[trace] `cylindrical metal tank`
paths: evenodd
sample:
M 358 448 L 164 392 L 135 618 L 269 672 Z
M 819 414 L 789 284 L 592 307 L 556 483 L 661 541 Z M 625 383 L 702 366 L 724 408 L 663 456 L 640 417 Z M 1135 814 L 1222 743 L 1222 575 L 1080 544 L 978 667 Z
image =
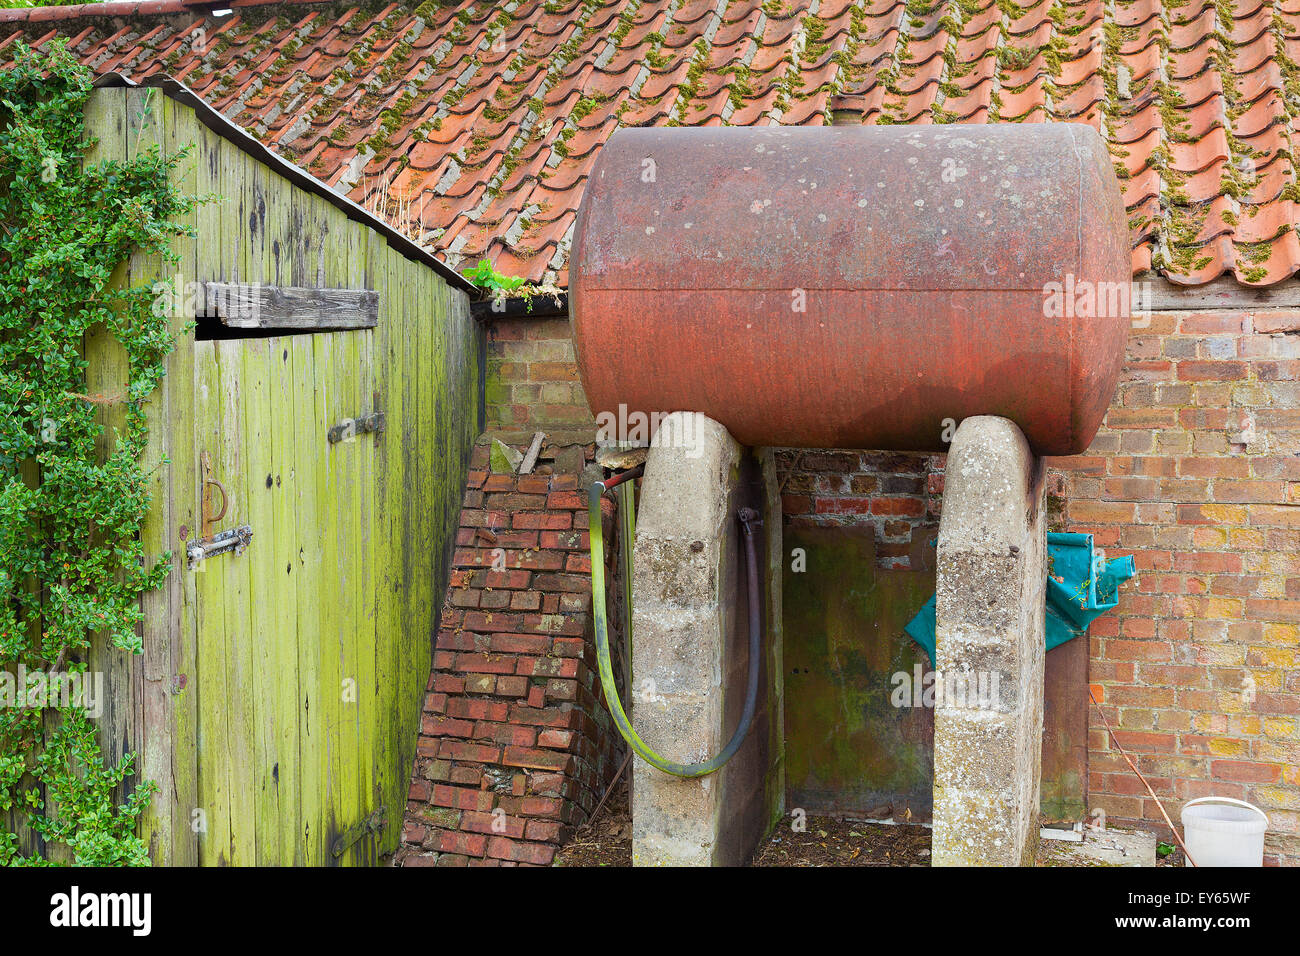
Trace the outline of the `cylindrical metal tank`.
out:
M 1130 253 L 1125 209 L 1107 149 L 1093 128 L 1075 123 L 896 127 L 638 128 L 617 131 L 594 165 L 579 212 L 570 267 L 571 308 L 582 383 L 600 423 L 636 421 L 677 410 L 699 411 L 719 421 L 743 444 L 941 451 L 963 417 L 991 413 L 1016 421 L 1038 454 L 1077 454 L 1088 446 L 1113 396 L 1130 321 Z

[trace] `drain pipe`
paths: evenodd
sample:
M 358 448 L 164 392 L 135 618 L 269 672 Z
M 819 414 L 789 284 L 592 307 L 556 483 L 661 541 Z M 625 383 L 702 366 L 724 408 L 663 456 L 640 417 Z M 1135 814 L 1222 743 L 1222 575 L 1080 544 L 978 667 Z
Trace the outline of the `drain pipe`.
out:
M 600 679 L 610 713 L 620 734 L 635 753 L 652 766 L 665 773 L 686 778 L 702 777 L 716 772 L 734 756 L 744 741 L 752 725 L 757 703 L 761 646 L 761 615 L 758 564 L 754 529 L 761 524 L 757 512 L 749 508 L 740 508 L 737 513 L 745 539 L 749 612 L 749 661 L 746 697 L 740 721 L 730 740 L 718 755 L 701 763 L 683 764 L 669 760 L 652 750 L 636 733 L 621 704 L 614 677 L 608 640 L 601 502 L 603 493 L 643 475 L 644 464 L 602 481 L 593 482 L 588 488 L 593 611 Z M 631 566 L 630 560 L 625 563 L 625 586 L 629 595 L 627 605 L 630 609 Z M 623 500 L 624 508 L 632 508 L 632 494 L 625 494 Z M 625 543 L 630 555 L 631 541 Z

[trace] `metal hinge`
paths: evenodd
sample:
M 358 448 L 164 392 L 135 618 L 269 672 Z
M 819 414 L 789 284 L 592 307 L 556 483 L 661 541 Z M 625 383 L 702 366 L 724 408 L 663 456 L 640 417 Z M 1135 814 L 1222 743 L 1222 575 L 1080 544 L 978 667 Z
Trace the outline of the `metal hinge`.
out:
M 367 817 L 344 832 L 331 844 L 331 853 L 335 858 L 339 857 L 368 833 L 379 833 L 386 825 L 385 813 L 387 807 L 381 806 Z
M 210 557 L 227 552 L 232 551 L 237 555 L 243 553 L 250 543 L 253 533 L 251 526 L 244 525 L 215 534 L 209 538 L 198 540 L 188 545 L 187 552 L 190 570 L 196 568 L 201 562 Z

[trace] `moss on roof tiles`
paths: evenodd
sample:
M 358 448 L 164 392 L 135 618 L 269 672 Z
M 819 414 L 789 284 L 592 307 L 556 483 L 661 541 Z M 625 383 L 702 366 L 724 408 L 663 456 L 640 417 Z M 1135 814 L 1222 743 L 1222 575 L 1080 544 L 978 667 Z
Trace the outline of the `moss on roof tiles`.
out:
M 721 121 L 765 122 L 780 115 L 818 123 L 833 92 L 872 93 L 874 122 L 957 122 L 985 116 L 976 106 L 987 100 L 992 120 L 1063 119 L 1090 121 L 1101 127 L 1129 196 L 1134 242 L 1152 242 L 1152 261 L 1176 275 L 1210 268 L 1220 255 L 1203 236 L 1239 238 L 1240 227 L 1270 203 L 1300 201 L 1290 149 L 1300 100 L 1300 72 L 1288 52 L 1287 37 L 1300 33 L 1300 16 L 1245 0 L 1172 0 L 1140 7 L 1132 0 L 1103 0 L 1101 5 L 1060 0 L 908 0 L 815 7 L 809 0 L 768 0 L 751 19 L 739 5 L 690 5 L 691 24 L 676 22 L 677 1 L 639 0 L 612 10 L 608 2 L 526 3 L 508 10 L 495 3 L 361 3 L 245 7 L 210 30 L 207 51 L 200 56 L 181 28 L 142 16 L 127 30 L 94 24 L 79 44 L 80 56 L 127 71 L 172 71 L 234 115 L 332 179 L 359 149 L 400 167 L 452 110 L 463 124 L 473 115 L 489 126 L 458 137 L 451 148 L 472 150 L 480 168 L 464 171 L 456 193 L 478 209 L 485 189 L 497 200 L 507 185 L 518 197 L 497 210 L 526 207 L 533 184 L 553 173 L 575 182 L 571 144 L 603 111 L 617 121 L 634 109 L 643 124 L 703 122 L 705 89 L 725 90 Z M 611 55 L 649 68 L 656 96 L 641 96 L 638 76 L 603 100 L 573 85 L 585 65 Z M 1238 277 L 1273 280 L 1297 267 L 1279 258 L 1273 242 L 1290 229 L 1288 207 L 1286 229 L 1259 244 L 1237 242 Z M 1203 66 L 1220 78 L 1214 103 L 1187 103 L 1188 84 L 1205 78 L 1173 75 L 1175 57 L 1182 70 Z M 741 59 L 721 63 L 704 37 L 718 12 Z M 432 230 L 480 213 L 444 199 L 425 227 Z M 1190 175 L 1172 159 L 1188 155 L 1212 166 L 1196 175 L 1199 202 L 1188 198 Z M 517 47 L 507 61 L 486 69 L 479 51 L 504 40 Z M 1256 86 L 1259 67 L 1271 61 L 1281 77 L 1275 92 Z M 1221 150 L 1190 150 L 1196 139 L 1221 126 Z M 546 162 L 535 176 L 510 179 L 521 163 Z M 756 54 L 776 72 L 759 75 L 747 64 Z M 426 194 L 436 184 L 417 175 L 411 187 Z M 345 136 L 337 116 L 345 110 L 355 131 Z M 328 129 L 340 146 L 327 152 L 320 138 Z M 323 84 L 298 71 L 309 61 L 312 75 L 330 74 Z M 626 49 L 637 25 L 652 31 Z M 1119 10 L 1138 21 L 1123 27 L 1114 19 Z M 1095 57 L 1098 65 L 1078 71 L 1082 56 Z M 435 39 L 417 44 L 414 39 L 427 29 Z M 1018 116 L 1003 115 L 1013 96 Z M 257 110 L 276 111 L 264 124 Z

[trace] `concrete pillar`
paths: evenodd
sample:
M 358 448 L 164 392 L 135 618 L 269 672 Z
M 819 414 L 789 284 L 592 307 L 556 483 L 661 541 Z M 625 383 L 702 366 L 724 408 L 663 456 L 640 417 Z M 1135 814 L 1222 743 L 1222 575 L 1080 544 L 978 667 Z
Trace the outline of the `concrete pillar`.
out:
M 941 701 L 936 696 L 932 862 L 936 865 L 1031 865 L 1037 848 L 1043 702 L 1046 548 L 1043 469 L 1016 425 L 1000 417 L 980 416 L 963 420 L 952 442 L 947 461 L 937 560 L 937 666 L 945 692 Z
M 743 865 L 783 808 L 780 637 L 780 510 L 771 451 L 751 452 L 739 446 L 722 425 L 698 413 L 674 413 L 664 419 L 652 442 L 641 487 L 634 552 L 632 722 L 639 736 L 655 751 L 679 763 L 701 762 L 722 750 L 738 723 L 743 704 L 748 670 L 748 601 L 742 536 L 736 513 L 741 505 L 759 510 L 764 522 L 758 552 L 764 586 L 764 644 L 759 701 L 753 726 L 743 746 L 722 770 L 704 778 L 684 779 L 668 775 L 634 757 L 633 802 L 633 856 L 635 865 Z

